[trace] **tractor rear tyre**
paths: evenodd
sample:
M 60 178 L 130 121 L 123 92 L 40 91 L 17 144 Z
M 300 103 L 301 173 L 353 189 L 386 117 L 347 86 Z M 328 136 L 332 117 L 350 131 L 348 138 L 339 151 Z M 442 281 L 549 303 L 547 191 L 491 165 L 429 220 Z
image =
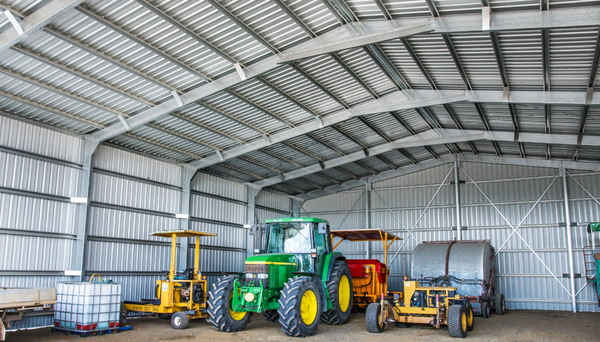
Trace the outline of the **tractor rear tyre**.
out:
M 366 327 L 368 332 L 373 333 L 380 333 L 384 331 L 385 327 L 384 323 L 380 322 L 381 308 L 381 303 L 370 303 L 367 308 L 366 313 Z
M 280 293 L 278 315 L 282 331 L 288 336 L 301 337 L 309 336 L 315 334 L 318 328 L 320 314 L 323 306 L 321 293 L 319 289 L 320 284 L 314 281 L 311 277 L 303 276 L 296 276 L 287 281 Z
M 467 314 L 465 310 L 465 306 L 460 304 L 454 304 L 450 306 L 448 313 L 448 327 L 449 335 L 453 337 L 463 338 L 467 336 L 468 326 L 467 318 Z
M 496 294 L 495 301 L 495 313 L 498 315 L 502 315 L 506 312 L 505 305 L 505 299 L 503 294 Z
M 345 261 L 336 261 L 333 267 L 330 278 L 327 282 L 327 290 L 331 301 L 333 305 L 333 309 L 325 312 L 321 315 L 321 320 L 325 323 L 331 325 L 337 325 L 346 323 L 350 318 L 352 310 L 353 295 L 352 280 L 349 268 Z
M 189 323 L 189 317 L 186 313 L 182 312 L 177 312 L 172 315 L 171 316 L 170 324 L 173 329 L 185 329 L 188 327 Z
M 263 312 L 263 315 L 266 320 L 273 322 L 277 321 L 279 317 L 277 310 L 268 310 Z
M 468 301 L 466 301 L 465 306 L 465 310 L 467 317 L 467 329 L 468 331 L 472 331 L 474 327 L 474 316 L 473 309 L 470 302 Z
M 239 331 L 245 329 L 250 316 L 250 312 L 236 312 L 231 309 L 231 305 L 233 290 L 234 276 L 226 276 L 218 279 L 209 292 L 208 305 L 208 310 L 209 317 L 207 321 L 220 331 L 230 332 Z

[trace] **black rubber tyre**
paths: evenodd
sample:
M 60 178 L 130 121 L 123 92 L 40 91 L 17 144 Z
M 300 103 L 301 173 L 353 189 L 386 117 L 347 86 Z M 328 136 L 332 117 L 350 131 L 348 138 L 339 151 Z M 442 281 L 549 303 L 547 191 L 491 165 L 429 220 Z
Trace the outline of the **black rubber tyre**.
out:
M 281 328 L 284 333 L 289 336 L 300 337 L 310 336 L 315 334 L 318 328 L 319 320 L 323 304 L 319 289 L 319 284 L 315 282 L 312 278 L 304 276 L 296 276 L 288 280 L 280 293 L 278 314 Z M 316 305 L 316 311 L 311 321 L 305 322 L 302 317 L 302 307 L 305 294 L 313 300 Z
M 321 315 L 321 320 L 325 323 L 331 325 L 337 325 L 346 323 L 350 318 L 352 310 L 353 298 L 352 280 L 349 268 L 345 261 L 337 261 L 334 265 L 330 278 L 327 282 L 327 290 L 331 301 L 333 305 L 333 309 L 325 312 Z M 349 287 L 349 301 L 345 310 L 341 306 L 339 295 L 339 290 L 340 282 L 344 277 L 347 279 Z
M 239 331 L 245 329 L 250 316 L 250 312 L 246 312 L 242 319 L 236 319 L 231 315 L 230 308 L 231 295 L 233 290 L 234 276 L 224 276 L 226 277 L 219 278 L 215 284 L 214 282 L 209 292 L 208 301 L 208 310 L 209 317 L 207 321 L 217 329 L 221 331 L 230 332 Z
M 496 294 L 495 301 L 495 313 L 498 315 L 502 315 L 506 312 L 505 305 L 505 299 L 503 294 Z
M 460 304 L 454 304 L 450 306 L 448 313 L 448 331 L 450 336 L 454 337 L 463 338 L 467 336 L 467 325 L 466 321 L 467 319 L 465 310 L 465 306 Z M 463 324 L 463 319 L 465 321 Z
M 277 321 L 279 317 L 277 310 L 268 310 L 263 312 L 263 315 L 266 320 L 273 322 Z
M 380 325 L 379 319 L 381 312 L 381 303 L 370 303 L 367 307 L 365 319 L 366 319 L 366 327 L 368 332 L 373 333 L 380 333 L 384 331 L 386 325 L 382 324 Z
M 487 319 L 488 318 L 491 316 L 491 308 L 488 302 L 487 301 L 484 301 L 480 303 L 481 308 L 481 315 L 482 317 Z
M 173 329 L 186 329 L 189 325 L 189 316 L 186 314 L 182 312 L 177 312 L 172 315 L 171 316 L 170 324 Z
M 468 300 L 465 305 L 465 310 L 467 317 L 467 329 L 468 331 L 472 331 L 474 327 L 474 314 L 473 309 L 470 302 Z

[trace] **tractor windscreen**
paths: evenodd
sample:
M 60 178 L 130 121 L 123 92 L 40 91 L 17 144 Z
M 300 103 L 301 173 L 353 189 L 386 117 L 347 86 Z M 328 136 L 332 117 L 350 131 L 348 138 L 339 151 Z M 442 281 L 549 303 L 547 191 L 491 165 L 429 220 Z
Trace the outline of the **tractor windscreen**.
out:
M 309 253 L 312 247 L 311 242 L 311 233 L 312 223 L 287 222 L 285 223 L 273 223 L 269 225 L 269 239 L 267 249 L 267 253 L 288 253 L 292 254 Z

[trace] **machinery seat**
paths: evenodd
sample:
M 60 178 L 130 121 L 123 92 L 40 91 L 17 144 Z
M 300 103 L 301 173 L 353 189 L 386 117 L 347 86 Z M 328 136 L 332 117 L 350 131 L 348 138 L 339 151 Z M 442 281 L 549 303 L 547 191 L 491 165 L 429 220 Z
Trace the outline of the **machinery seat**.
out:
M 364 278 L 366 275 L 364 269 L 364 265 L 375 265 L 375 271 L 379 278 L 380 283 L 386 280 L 387 269 L 385 264 L 376 259 L 347 259 L 347 263 L 350 269 L 351 276 L 354 278 Z

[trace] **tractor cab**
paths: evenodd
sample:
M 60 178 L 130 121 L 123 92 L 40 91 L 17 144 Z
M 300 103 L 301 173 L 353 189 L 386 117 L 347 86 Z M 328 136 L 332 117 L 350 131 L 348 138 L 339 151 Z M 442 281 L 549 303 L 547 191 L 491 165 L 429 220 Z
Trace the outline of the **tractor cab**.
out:
M 331 251 L 331 241 L 329 237 L 329 226 L 324 220 L 312 218 L 288 218 L 284 219 L 275 219 L 267 221 L 264 229 L 266 236 L 265 249 L 258 249 L 268 255 L 288 255 L 292 256 L 296 265 L 296 272 L 305 273 L 318 273 L 322 269 L 323 263 L 322 264 L 323 256 Z

